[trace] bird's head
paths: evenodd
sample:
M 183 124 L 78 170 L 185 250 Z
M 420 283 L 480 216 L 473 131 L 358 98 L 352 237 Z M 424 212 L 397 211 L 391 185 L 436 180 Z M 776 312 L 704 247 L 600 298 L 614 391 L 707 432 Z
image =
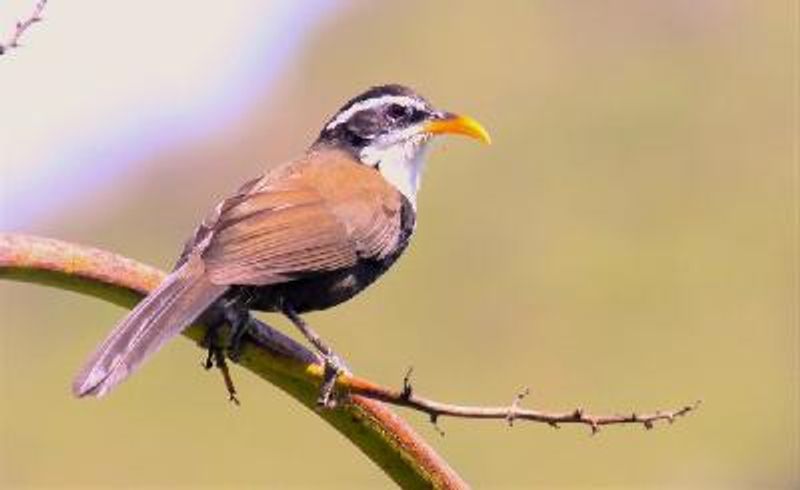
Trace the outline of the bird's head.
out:
M 472 137 L 486 143 L 490 143 L 490 137 L 484 128 L 474 119 L 435 109 L 429 102 L 409 88 L 399 85 L 385 85 L 374 87 L 350 100 L 328 121 L 314 144 L 314 149 L 325 146 L 344 150 L 350 153 L 363 164 L 375 167 L 415 205 L 426 145 L 433 136 L 441 134 L 460 134 Z

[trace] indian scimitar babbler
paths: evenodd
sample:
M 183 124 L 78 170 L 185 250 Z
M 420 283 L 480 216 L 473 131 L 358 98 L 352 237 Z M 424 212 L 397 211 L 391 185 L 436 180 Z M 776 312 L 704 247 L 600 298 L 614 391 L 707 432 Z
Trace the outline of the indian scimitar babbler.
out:
M 217 308 L 237 332 L 247 328 L 250 310 L 283 313 L 308 336 L 314 335 L 298 314 L 329 308 L 352 298 L 382 275 L 406 249 L 415 228 L 417 197 L 427 146 L 433 136 L 446 133 L 467 135 L 488 143 L 488 133 L 473 119 L 438 110 L 411 89 L 397 84 L 373 87 L 349 101 L 324 126 L 318 138 L 302 156 L 270 170 L 248 182 L 214 208 L 201 223 L 186 244 L 173 272 L 120 322 L 90 358 L 74 380 L 73 391 L 78 396 L 103 396 L 125 379 L 164 344 L 205 313 Z M 311 337 L 329 364 L 338 369 L 334 356 Z

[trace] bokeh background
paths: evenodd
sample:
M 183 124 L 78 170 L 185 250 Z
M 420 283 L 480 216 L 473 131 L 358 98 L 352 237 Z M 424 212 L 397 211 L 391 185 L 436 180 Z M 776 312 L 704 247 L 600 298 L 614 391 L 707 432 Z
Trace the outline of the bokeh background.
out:
M 0 58 L 0 229 L 45 235 L 100 246 L 164 268 L 171 265 L 184 239 L 209 208 L 247 178 L 304 150 L 332 111 L 366 86 L 389 81 L 411 84 L 440 107 L 473 115 L 490 129 L 496 144 L 486 148 L 458 138 L 444 141 L 432 152 L 421 195 L 418 232 L 410 249 L 390 274 L 357 299 L 309 318 L 360 375 L 398 385 L 407 366 L 414 365 L 416 389 L 437 399 L 480 404 L 507 404 L 523 385 L 532 387 L 526 405 L 555 410 L 582 406 L 598 412 L 670 408 L 702 398 L 702 410 L 669 428 L 609 428 L 592 438 L 582 428 L 443 420 L 443 438 L 416 412 L 405 415 L 475 487 L 797 488 L 798 484 L 798 292 L 797 287 L 798 3 L 709 0 L 583 2 L 565 1 L 452 2 L 258 2 L 108 2 L 88 0 L 48 4 L 45 22 L 28 31 L 22 48 Z M 198 368 L 203 354 L 185 339 L 173 342 L 136 376 L 103 401 L 72 399 L 69 381 L 85 358 L 125 311 L 92 299 L 41 287 L 0 282 L 0 487 L 386 487 L 385 476 L 338 434 L 277 390 L 236 368 L 243 406 L 228 405 L 219 378 Z M 14 0 L 0 5 L 1 35 L 32 7 L 32 1 Z M 291 332 L 285 320 L 265 318 Z

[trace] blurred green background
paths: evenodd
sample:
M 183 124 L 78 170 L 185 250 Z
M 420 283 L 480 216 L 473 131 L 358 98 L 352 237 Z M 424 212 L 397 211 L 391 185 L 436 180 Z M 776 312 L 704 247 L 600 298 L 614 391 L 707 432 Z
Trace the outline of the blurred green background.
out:
M 555 410 L 581 407 L 598 412 L 667 409 L 702 398 L 702 410 L 679 423 L 649 431 L 627 427 L 608 428 L 594 438 L 577 426 L 556 431 L 537 424 L 442 420 L 443 438 L 418 413 L 403 414 L 476 488 L 553 487 L 793 488 L 800 486 L 798 438 L 797 154 L 798 4 L 780 1 L 563 2 L 553 1 L 334 3 L 266 91 L 248 94 L 247 108 L 215 131 L 162 147 L 133 162 L 124 177 L 82 192 L 61 210 L 13 229 L 100 246 L 167 269 L 198 220 L 220 198 L 263 168 L 299 154 L 314 138 L 325 118 L 353 95 L 370 85 L 391 81 L 412 85 L 439 107 L 473 115 L 491 131 L 495 145 L 486 148 L 458 138 L 440 142 L 430 156 L 419 203 L 419 224 L 413 244 L 391 273 L 352 302 L 308 317 L 358 374 L 398 386 L 407 367 L 414 365 L 416 390 L 439 400 L 490 405 L 509 403 L 522 386 L 531 386 L 526 406 Z M 231 487 L 389 487 L 384 475 L 338 434 L 270 386 L 235 368 L 243 406 L 228 405 L 219 378 L 199 368 L 202 352 L 184 339 L 172 343 L 136 376 L 103 401 L 74 400 L 69 392 L 70 377 L 125 311 L 75 294 L 27 285 L 0 282 L 0 486 Z M 13 57 L 30 57 L 57 19 L 55 8 Z M 245 33 L 230 41 L 231 58 L 252 39 Z M 291 333 L 286 321 L 269 315 L 262 317 Z M 114 50 L 113 28 L 102 41 Z M 2 201 L 12 215 L 15 202 Z M 7 113 L 0 126 L 14 124 Z

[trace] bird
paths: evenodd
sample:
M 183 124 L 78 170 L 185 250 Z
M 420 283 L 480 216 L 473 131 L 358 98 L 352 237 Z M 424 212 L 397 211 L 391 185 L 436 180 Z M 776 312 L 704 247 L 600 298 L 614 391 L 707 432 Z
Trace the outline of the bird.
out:
M 230 325 L 236 340 L 248 329 L 251 311 L 277 312 L 286 316 L 320 352 L 328 372 L 340 373 L 344 364 L 300 315 L 342 304 L 369 286 L 396 262 L 408 245 L 417 223 L 417 197 L 429 144 L 436 135 L 459 134 L 490 144 L 490 135 L 474 118 L 438 110 L 412 89 L 398 84 L 375 85 L 348 101 L 325 124 L 317 138 L 301 156 L 264 172 L 247 182 L 208 213 L 185 244 L 173 271 L 120 321 L 75 377 L 71 388 L 76 397 L 103 396 L 128 377 L 168 341 L 204 315 L 214 315 Z M 320 404 L 328 404 L 331 393 L 321 393 Z

